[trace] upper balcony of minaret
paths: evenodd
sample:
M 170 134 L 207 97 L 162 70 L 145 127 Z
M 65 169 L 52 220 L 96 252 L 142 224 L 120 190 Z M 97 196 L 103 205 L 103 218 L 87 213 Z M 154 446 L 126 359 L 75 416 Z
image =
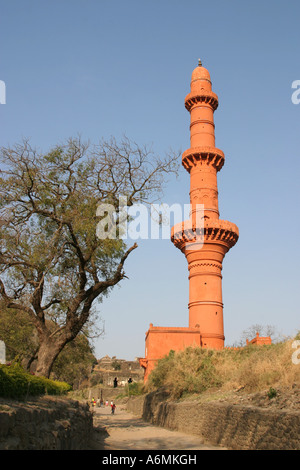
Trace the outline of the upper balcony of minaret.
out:
M 192 107 L 198 103 L 206 103 L 210 105 L 214 112 L 218 106 L 218 96 L 212 92 L 212 85 L 210 75 L 208 70 L 204 67 L 203 67 L 199 58 L 199 65 L 193 70 L 191 80 L 191 92 L 186 96 L 185 101 L 185 106 L 188 111 L 191 111 Z

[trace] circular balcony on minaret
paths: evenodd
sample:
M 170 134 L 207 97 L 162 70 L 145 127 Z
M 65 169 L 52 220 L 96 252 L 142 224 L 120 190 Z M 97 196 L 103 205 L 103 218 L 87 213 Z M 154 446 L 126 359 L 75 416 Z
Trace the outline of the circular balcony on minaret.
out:
M 204 221 L 203 227 L 194 227 L 191 221 L 189 220 L 174 225 L 171 230 L 171 241 L 176 247 L 182 251 L 188 244 L 191 249 L 193 242 L 195 245 L 195 250 L 197 245 L 211 243 L 227 245 L 227 250 L 234 246 L 238 240 L 239 236 L 239 229 L 235 224 L 225 220 L 212 220 Z
M 224 164 L 225 158 L 224 154 L 221 150 L 214 147 L 194 147 L 196 148 L 191 148 L 185 151 L 182 155 L 182 163 L 185 169 L 189 172 L 192 167 L 200 164 L 211 165 L 218 171 L 220 171 Z

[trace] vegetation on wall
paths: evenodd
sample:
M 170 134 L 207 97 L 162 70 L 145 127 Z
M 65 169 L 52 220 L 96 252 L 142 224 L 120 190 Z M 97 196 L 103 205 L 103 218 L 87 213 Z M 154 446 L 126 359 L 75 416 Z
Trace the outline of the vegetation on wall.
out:
M 300 365 L 293 364 L 292 357 L 294 352 L 293 345 L 295 339 L 300 339 L 299 334 L 298 337 L 275 344 L 261 346 L 251 345 L 238 349 L 225 349 L 220 351 L 189 347 L 183 351 L 170 351 L 169 355 L 158 361 L 157 366 L 150 374 L 148 384 L 148 391 L 165 386 L 174 398 L 184 397 L 188 394 L 197 394 L 207 391 L 229 391 L 241 389 L 250 393 L 268 389 L 276 390 L 276 387 L 292 387 L 300 383 Z
M 112 364 L 113 369 L 116 371 L 122 370 L 121 369 L 121 363 L 117 361 L 113 361 Z

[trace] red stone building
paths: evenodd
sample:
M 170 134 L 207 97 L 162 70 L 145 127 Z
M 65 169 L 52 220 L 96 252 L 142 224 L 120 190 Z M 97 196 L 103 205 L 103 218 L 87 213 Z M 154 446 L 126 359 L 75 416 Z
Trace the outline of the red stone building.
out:
M 256 336 L 257 337 L 253 338 L 250 342 L 247 338 L 246 343 L 247 345 L 251 344 L 256 345 L 269 345 L 273 342 L 272 341 L 270 336 L 264 337 L 260 337 L 258 332 L 257 331 Z

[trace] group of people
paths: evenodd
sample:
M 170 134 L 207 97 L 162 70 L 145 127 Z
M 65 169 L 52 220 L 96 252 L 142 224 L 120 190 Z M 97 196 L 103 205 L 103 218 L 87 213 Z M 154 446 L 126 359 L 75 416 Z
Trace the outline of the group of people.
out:
M 118 385 L 118 381 L 117 377 L 115 377 L 113 383 L 114 388 L 116 388 Z M 128 380 L 128 384 L 131 384 L 133 382 L 131 376 Z
M 92 397 L 91 404 L 93 408 L 97 406 L 99 407 L 103 407 L 104 406 L 104 402 L 102 396 L 102 391 L 101 394 L 101 398 L 96 399 Z M 111 414 L 114 414 L 115 412 L 116 406 L 114 402 L 112 400 L 110 405 L 111 407 Z M 118 385 L 118 381 L 117 377 L 115 377 L 113 385 L 115 389 Z M 130 384 L 133 382 L 131 376 L 128 380 L 128 384 Z M 108 400 L 105 401 L 105 406 L 108 406 L 109 404 Z
M 100 407 L 104 406 L 104 403 L 102 398 L 102 396 L 100 400 L 98 397 L 97 401 L 95 398 L 92 398 L 91 403 L 92 407 L 100 406 Z M 115 401 L 111 401 L 111 405 L 110 403 L 111 409 L 111 413 L 114 414 L 116 407 L 116 406 L 114 402 Z M 106 400 L 105 405 L 106 406 L 110 405 L 109 404 L 108 400 Z

